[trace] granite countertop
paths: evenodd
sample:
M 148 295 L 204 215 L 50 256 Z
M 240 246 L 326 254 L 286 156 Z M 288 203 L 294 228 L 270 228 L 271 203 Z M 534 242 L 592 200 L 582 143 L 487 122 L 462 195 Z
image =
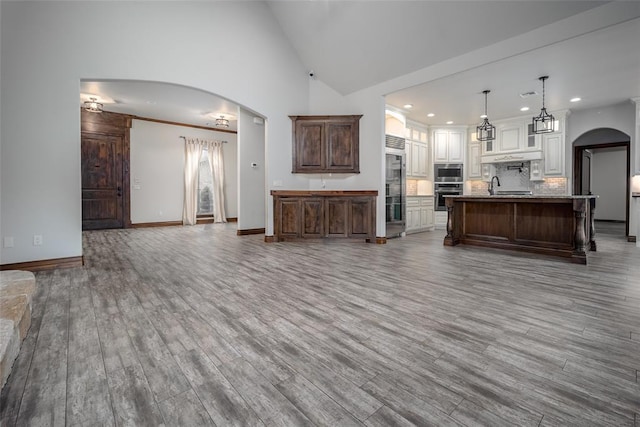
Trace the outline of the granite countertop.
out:
M 486 198 L 495 199 L 586 199 L 597 198 L 600 196 L 594 195 L 445 195 L 444 198 L 458 198 L 481 199 L 488 199 Z

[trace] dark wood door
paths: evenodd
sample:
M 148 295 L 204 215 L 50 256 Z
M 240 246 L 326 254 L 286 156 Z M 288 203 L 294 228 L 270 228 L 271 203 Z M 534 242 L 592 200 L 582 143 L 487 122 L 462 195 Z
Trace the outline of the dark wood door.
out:
M 324 237 L 324 201 L 320 198 L 304 198 L 301 203 L 302 221 L 301 237 L 306 238 L 317 238 Z
M 315 171 L 326 169 L 325 146 L 325 126 L 323 121 L 297 121 L 295 125 L 296 136 L 294 142 L 294 172 Z
M 123 212 L 123 155 L 124 141 L 122 136 L 96 134 L 83 132 L 81 138 L 82 205 L 82 226 L 84 230 L 93 229 L 120 228 L 124 227 Z
M 350 237 L 361 237 L 370 239 L 375 237 L 375 205 L 372 197 L 362 197 L 360 198 L 354 198 L 350 201 L 351 205 L 350 214 L 350 228 L 349 233 Z

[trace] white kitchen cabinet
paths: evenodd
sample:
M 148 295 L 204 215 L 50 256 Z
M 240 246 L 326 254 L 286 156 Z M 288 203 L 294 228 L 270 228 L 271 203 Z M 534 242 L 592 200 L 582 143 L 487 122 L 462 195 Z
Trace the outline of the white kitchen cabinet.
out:
M 543 170 L 544 172 L 543 165 L 544 161 L 541 159 L 537 160 L 531 160 L 530 165 L 530 181 L 543 181 Z
M 481 157 L 481 142 L 477 141 L 473 141 L 469 143 L 468 161 L 466 165 L 467 175 L 468 180 L 478 180 L 482 178 Z
M 519 123 L 511 125 L 506 125 L 497 128 L 497 140 L 498 152 L 502 153 L 522 150 L 524 145 L 524 126 Z
M 544 176 L 564 176 L 564 145 L 563 138 L 561 133 L 542 134 L 542 141 L 544 160 Z
M 407 122 L 407 126 L 406 134 L 407 138 L 405 147 L 407 166 L 407 177 L 412 178 L 429 179 L 431 172 L 429 154 L 429 148 L 426 128 L 416 123 L 411 122 Z
M 433 132 L 434 156 L 434 163 L 462 163 L 464 162 L 465 130 L 459 129 L 438 129 Z
M 406 211 L 407 213 L 406 232 L 410 234 L 415 232 L 431 230 L 434 228 L 434 200 L 433 196 L 408 196 Z

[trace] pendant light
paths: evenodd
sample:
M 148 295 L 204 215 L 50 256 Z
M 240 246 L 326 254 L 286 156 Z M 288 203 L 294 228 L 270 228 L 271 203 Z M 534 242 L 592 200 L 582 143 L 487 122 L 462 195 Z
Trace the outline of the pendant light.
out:
M 485 110 L 483 122 L 477 128 L 477 132 L 476 137 L 478 141 L 491 141 L 495 139 L 496 132 L 495 131 L 495 127 L 489 122 L 487 114 L 487 96 L 490 90 L 485 90 L 481 93 L 483 93 L 485 97 Z
M 543 76 L 538 79 L 542 81 L 542 107 L 541 111 L 539 115 L 532 118 L 532 127 L 533 133 L 538 134 L 554 132 L 555 123 L 555 119 L 552 115 L 548 113 L 545 107 L 545 82 L 548 78 L 548 76 Z
M 221 115 L 220 117 L 215 120 L 215 126 L 219 127 L 228 128 L 229 126 L 229 120 L 227 119 L 225 119 L 224 115 Z

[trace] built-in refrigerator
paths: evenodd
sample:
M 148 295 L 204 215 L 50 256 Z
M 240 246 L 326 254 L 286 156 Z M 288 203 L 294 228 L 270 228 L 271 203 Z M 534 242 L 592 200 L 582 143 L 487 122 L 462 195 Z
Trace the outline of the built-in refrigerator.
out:
M 386 206 L 386 237 L 389 238 L 403 236 L 405 232 L 406 222 L 406 193 L 405 188 L 406 182 L 405 155 L 404 150 L 386 148 L 386 180 L 385 184 Z

